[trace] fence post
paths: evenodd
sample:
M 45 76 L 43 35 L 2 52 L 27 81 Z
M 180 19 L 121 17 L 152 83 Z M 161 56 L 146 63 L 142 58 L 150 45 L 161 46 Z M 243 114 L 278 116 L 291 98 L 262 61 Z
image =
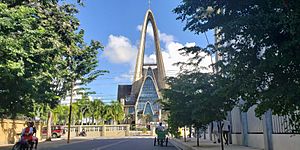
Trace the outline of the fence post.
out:
M 242 132 L 243 144 L 244 146 L 248 146 L 248 123 L 247 112 L 241 112 L 241 118 L 242 128 Z
M 130 129 L 130 125 L 126 125 L 126 127 L 125 136 L 129 136 L 130 134 L 129 133 Z
M 269 110 L 264 113 L 263 122 L 263 126 L 264 126 L 263 130 L 264 136 L 264 144 L 265 150 L 273 150 L 273 145 L 272 134 L 273 130 L 272 121 L 272 112 L 273 111 Z
M 102 130 L 102 136 L 106 136 L 106 127 L 107 126 L 103 125 Z

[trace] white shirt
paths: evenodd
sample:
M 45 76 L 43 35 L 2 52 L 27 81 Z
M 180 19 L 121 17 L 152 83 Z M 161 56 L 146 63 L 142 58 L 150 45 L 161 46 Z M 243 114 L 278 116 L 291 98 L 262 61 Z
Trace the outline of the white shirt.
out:
M 222 130 L 225 131 L 229 131 L 229 127 L 230 125 L 229 121 L 225 120 L 223 122 L 224 124 Z
M 166 129 L 162 126 L 158 126 L 157 125 L 156 130 L 160 131 L 164 131 Z
M 213 121 L 213 130 L 211 131 L 215 132 L 218 132 L 218 126 L 216 121 Z

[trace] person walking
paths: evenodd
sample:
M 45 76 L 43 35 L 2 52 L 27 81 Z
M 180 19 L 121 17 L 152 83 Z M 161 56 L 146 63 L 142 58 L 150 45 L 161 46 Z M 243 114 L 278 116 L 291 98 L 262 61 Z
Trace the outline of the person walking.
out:
M 223 138 L 224 140 L 226 145 L 228 145 L 229 141 L 228 143 L 228 140 L 230 128 L 230 124 L 228 120 L 223 120 L 223 129 L 222 127 L 223 134 Z
M 218 125 L 217 126 L 217 121 L 213 121 L 212 123 L 212 127 L 213 139 L 213 143 L 217 143 L 217 140 L 219 144 L 220 142 L 219 132 L 220 134 L 219 130 L 220 132 Z

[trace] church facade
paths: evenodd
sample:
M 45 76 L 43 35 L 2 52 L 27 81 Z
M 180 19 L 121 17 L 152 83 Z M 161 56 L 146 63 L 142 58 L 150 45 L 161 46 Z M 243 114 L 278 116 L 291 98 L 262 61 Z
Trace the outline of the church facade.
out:
M 161 110 L 161 105 L 156 101 L 162 97 L 160 91 L 165 88 L 165 70 L 162 56 L 160 48 L 159 38 L 158 31 L 154 17 L 153 12 L 149 9 L 146 13 L 144 20 L 143 26 L 141 32 L 140 46 L 136 60 L 136 64 L 135 68 L 134 77 L 132 85 L 118 85 L 118 100 L 124 105 L 124 109 L 126 117 L 126 123 L 135 124 L 143 124 L 151 122 L 160 122 L 162 113 Z M 147 26 L 149 22 L 151 22 L 154 35 L 155 50 L 156 58 L 156 63 L 152 64 L 144 64 L 145 46 Z

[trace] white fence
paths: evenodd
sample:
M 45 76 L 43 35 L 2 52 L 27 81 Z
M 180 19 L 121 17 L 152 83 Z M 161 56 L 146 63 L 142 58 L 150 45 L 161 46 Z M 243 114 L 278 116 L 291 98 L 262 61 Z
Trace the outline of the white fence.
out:
M 260 118 L 256 117 L 254 111 L 256 107 L 252 106 L 247 112 L 241 112 L 239 108 L 235 107 L 230 113 L 228 120 L 230 120 L 232 128 L 231 129 L 232 135 L 231 133 L 232 144 L 244 145 L 246 146 L 258 148 L 268 150 L 300 150 L 300 134 L 291 132 L 293 131 L 286 116 L 282 116 L 272 115 L 271 112 L 269 114 L 267 113 Z
M 78 136 L 81 131 L 84 130 L 86 133 L 88 137 L 92 137 L 109 136 L 129 136 L 129 125 L 81 125 L 74 125 L 76 126 L 71 126 L 70 131 L 71 138 L 72 137 Z M 67 128 L 65 128 L 66 130 L 67 133 Z

